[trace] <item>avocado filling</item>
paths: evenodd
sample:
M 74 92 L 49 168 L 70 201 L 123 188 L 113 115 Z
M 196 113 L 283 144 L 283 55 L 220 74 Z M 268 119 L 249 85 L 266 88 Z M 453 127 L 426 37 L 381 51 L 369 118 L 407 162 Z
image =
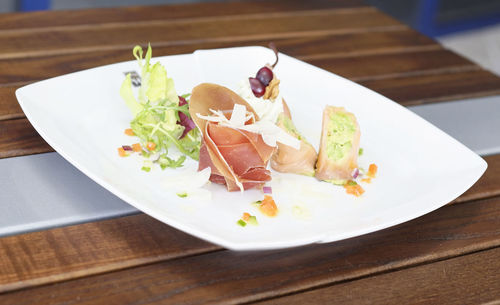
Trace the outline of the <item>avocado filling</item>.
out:
M 356 130 L 356 127 L 353 121 L 347 114 L 343 113 L 336 112 L 331 114 L 327 130 L 328 130 L 326 142 L 327 146 L 327 154 L 329 159 L 335 161 L 343 159 L 346 155 L 352 148 L 352 139 Z
M 302 137 L 294 125 L 290 118 L 289 118 L 282 113 L 278 118 L 278 125 L 282 125 L 288 133 L 292 135 L 298 139 L 298 140 L 302 140 Z

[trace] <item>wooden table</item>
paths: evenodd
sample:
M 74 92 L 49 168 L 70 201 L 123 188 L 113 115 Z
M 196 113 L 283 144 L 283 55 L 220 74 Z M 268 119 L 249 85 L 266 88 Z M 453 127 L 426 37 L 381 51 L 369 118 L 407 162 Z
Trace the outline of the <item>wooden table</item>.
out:
M 178 304 L 259 302 L 268 304 L 363 303 L 397 304 L 418 303 L 461 304 L 500 301 L 500 155 L 485 157 L 489 165 L 487 172 L 473 187 L 450 205 L 412 221 L 378 232 L 330 244 L 319 244 L 278 251 L 254 252 L 233 252 L 190 236 L 142 214 L 0 238 L 0 304 Z M 144 45 L 151 42 L 156 56 L 191 52 L 197 49 L 249 45 L 266 45 L 273 40 L 281 51 L 362 84 L 406 106 L 500 93 L 500 79 L 362 2 L 348 0 L 328 1 L 263 1 L 104 9 L 64 12 L 44 12 L 0 15 L 0 159 L 52 151 L 30 125 L 17 103 L 14 93 L 16 88 L 35 81 L 79 70 L 131 59 L 131 48 L 138 43 Z

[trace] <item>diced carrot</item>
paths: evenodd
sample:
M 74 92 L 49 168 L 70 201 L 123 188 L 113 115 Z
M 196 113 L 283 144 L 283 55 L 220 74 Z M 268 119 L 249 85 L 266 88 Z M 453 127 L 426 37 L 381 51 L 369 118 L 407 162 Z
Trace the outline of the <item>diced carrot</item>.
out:
M 135 134 L 131 128 L 127 128 L 129 129 L 125 129 L 124 133 L 127 135 L 132 136 L 136 135 Z
M 370 164 L 369 167 L 367 175 L 368 177 L 375 178 L 375 176 L 377 172 L 378 168 L 376 164 Z
M 156 144 L 153 142 L 147 142 L 146 147 L 148 150 L 152 151 L 156 148 Z
M 132 144 L 132 148 L 134 152 L 138 152 L 142 151 L 142 148 L 140 144 L 138 143 L 134 143 L 136 144 Z
M 346 193 L 349 194 L 351 194 L 357 197 L 361 196 L 364 192 L 364 190 L 359 184 L 353 185 L 351 185 L 345 184 L 344 187 L 346 189 Z
M 246 221 L 247 222 L 250 218 L 251 215 L 249 213 L 245 212 L 244 214 L 243 212 L 242 220 Z
M 363 194 L 365 192 L 363 188 L 359 185 L 357 185 L 356 188 L 358 195 L 359 196 Z
M 120 157 L 124 157 L 128 156 L 127 152 L 121 147 L 119 148 L 118 149 L 118 153 Z
M 268 195 L 265 195 L 263 200 L 259 207 L 260 211 L 265 215 L 272 217 L 276 216 L 278 212 L 278 209 L 272 197 Z

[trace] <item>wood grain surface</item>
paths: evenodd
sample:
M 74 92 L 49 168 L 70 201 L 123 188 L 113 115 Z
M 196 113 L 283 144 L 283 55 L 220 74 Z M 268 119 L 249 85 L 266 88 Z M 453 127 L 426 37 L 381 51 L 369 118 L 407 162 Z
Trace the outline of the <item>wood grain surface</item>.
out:
M 0 239 L 0 293 L 12 290 L 49 283 L 136 266 L 203 253 L 210 252 L 221 248 L 174 229 L 144 214 L 140 214 L 116 219 L 71 226 L 7 237 Z
M 11 86 L 1 87 L 0 85 L 0 121 L 11 119 L 23 118 L 25 116 L 20 107 L 15 96 L 15 90 L 18 88 L 15 86 Z
M 385 30 L 377 31 L 372 29 L 369 33 L 364 32 L 358 33 L 338 34 L 293 38 L 280 38 L 273 40 L 281 52 L 303 60 L 352 57 L 381 54 L 393 54 L 444 49 L 430 39 L 420 35 L 404 26 L 390 31 Z M 133 60 L 131 48 L 123 50 L 103 50 L 71 54 L 41 55 L 36 57 L 22 58 L 16 60 L 6 59 L 0 60 L 0 68 L 3 72 L 0 76 L 0 84 L 18 83 L 22 84 L 81 70 L 123 61 Z M 267 46 L 270 40 L 266 39 L 252 39 L 244 41 L 208 42 L 201 42 L 180 45 L 158 46 L 153 45 L 153 55 L 157 56 L 190 53 L 198 49 L 205 49 L 240 46 L 256 45 Z M 458 56 L 450 52 L 446 52 L 447 56 L 456 57 Z M 142 45 L 147 48 L 147 43 Z M 467 61 L 467 66 L 472 63 Z
M 489 197 L 500 196 L 500 156 L 498 153 L 497 155 L 487 156 L 483 158 L 488 163 L 488 167 L 484 174 L 472 187 L 459 197 L 451 203 L 457 203 L 470 201 Z
M 362 0 L 318 0 L 305 2 L 301 0 L 257 0 L 250 3 L 242 1 L 234 1 L 230 3 L 219 2 L 205 3 L 194 3 L 186 5 L 180 5 L 133 7 L 101 8 L 97 9 L 56 11 L 41 11 L 24 14 L 15 13 L 3 14 L 0 23 L 0 29 L 13 30 L 40 28 L 62 27 L 93 24 L 97 25 L 113 23 L 130 23 L 143 21 L 162 20 L 181 19 L 201 17 L 236 16 L 264 13 L 284 13 L 298 11 L 328 9 L 345 9 L 361 7 L 368 7 Z
M 228 304 L 261 301 L 273 304 L 335 303 L 439 303 L 446 299 L 449 304 L 496 302 L 500 294 L 498 255 L 500 241 L 500 155 L 485 157 L 489 166 L 484 176 L 469 190 L 448 206 L 409 222 L 385 230 L 338 242 L 276 251 L 238 252 L 229 251 L 185 234 L 142 214 L 0 238 L 0 304 Z M 348 78 L 385 95 L 405 106 L 496 94 L 500 94 L 500 79 L 360 1 L 342 0 L 291 1 L 277 0 L 84 10 L 0 15 L 0 158 L 52 151 L 31 126 L 16 101 L 14 93 L 17 88 L 36 81 L 80 70 L 132 59 L 131 50 L 136 43 L 144 46 L 151 42 L 155 56 L 188 53 L 198 49 L 267 44 L 273 40 L 282 52 Z
M 359 83 L 392 99 L 404 105 L 412 105 L 423 104 L 431 101 L 433 102 L 446 101 L 488 95 L 496 95 L 500 93 L 500 82 L 498 77 L 484 70 L 476 71 L 453 71 L 438 74 L 398 77 L 360 81 Z
M 137 304 L 233 304 L 260 300 L 356 279 L 372 275 L 454 257 L 500 246 L 500 198 L 496 197 L 471 204 L 451 205 L 409 222 L 395 227 L 359 237 L 329 244 L 319 244 L 285 250 L 249 252 L 218 251 L 195 256 L 164 261 L 154 264 L 62 282 L 7 294 L 9 300 L 15 304 L 66 304 L 78 301 L 79 304 L 116 304 L 120 303 Z M 55 248 L 60 251 L 69 251 Z
M 306 37 L 338 33 L 366 32 L 366 29 L 401 27 L 399 23 L 371 8 L 360 8 L 353 10 L 346 10 L 328 9 L 287 13 L 264 13 L 240 16 L 232 16 L 211 18 L 205 17 L 187 19 L 163 20 L 134 23 L 120 23 L 108 25 L 102 24 L 73 27 L 65 27 L 32 29 L 28 31 L 0 31 L 0 58 L 19 58 L 46 55 L 65 54 L 101 50 L 131 50 L 134 45 L 139 43 L 144 44 L 150 42 L 153 46 L 172 45 L 182 45 L 200 42 L 213 42 L 244 41 L 250 39 L 266 39 Z
M 12 157 L 47 152 L 53 150 L 38 134 L 34 129 L 26 118 L 18 119 L 0 121 L 0 158 Z
M 500 286 L 500 259 L 500 248 L 493 249 L 438 262 L 398 271 L 392 273 L 379 275 L 294 295 L 262 302 L 257 304 L 289 305 L 298 304 L 428 304 L 497 304 Z

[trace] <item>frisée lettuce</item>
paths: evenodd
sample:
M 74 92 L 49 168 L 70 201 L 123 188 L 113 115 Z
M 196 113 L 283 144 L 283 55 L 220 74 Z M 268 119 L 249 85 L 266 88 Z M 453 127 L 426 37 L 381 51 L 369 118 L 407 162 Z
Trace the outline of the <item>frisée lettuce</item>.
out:
M 140 139 L 143 149 L 142 154 L 147 158 L 154 158 L 153 162 L 158 163 L 162 168 L 171 167 L 180 167 L 187 156 L 198 161 L 201 137 L 198 128 L 190 129 L 191 118 L 188 109 L 189 103 L 181 96 L 183 103 L 179 103 L 180 99 L 176 92 L 173 79 L 168 76 L 165 67 L 159 62 L 151 65 L 152 50 L 150 44 L 143 59 L 143 51 L 141 46 L 134 47 L 133 54 L 139 65 L 141 73 L 141 83 L 136 97 L 132 86 L 131 75 L 127 74 L 120 88 L 120 95 L 125 102 L 134 117 L 130 124 L 133 134 Z M 169 157 L 169 150 L 173 145 L 183 154 L 175 160 Z

